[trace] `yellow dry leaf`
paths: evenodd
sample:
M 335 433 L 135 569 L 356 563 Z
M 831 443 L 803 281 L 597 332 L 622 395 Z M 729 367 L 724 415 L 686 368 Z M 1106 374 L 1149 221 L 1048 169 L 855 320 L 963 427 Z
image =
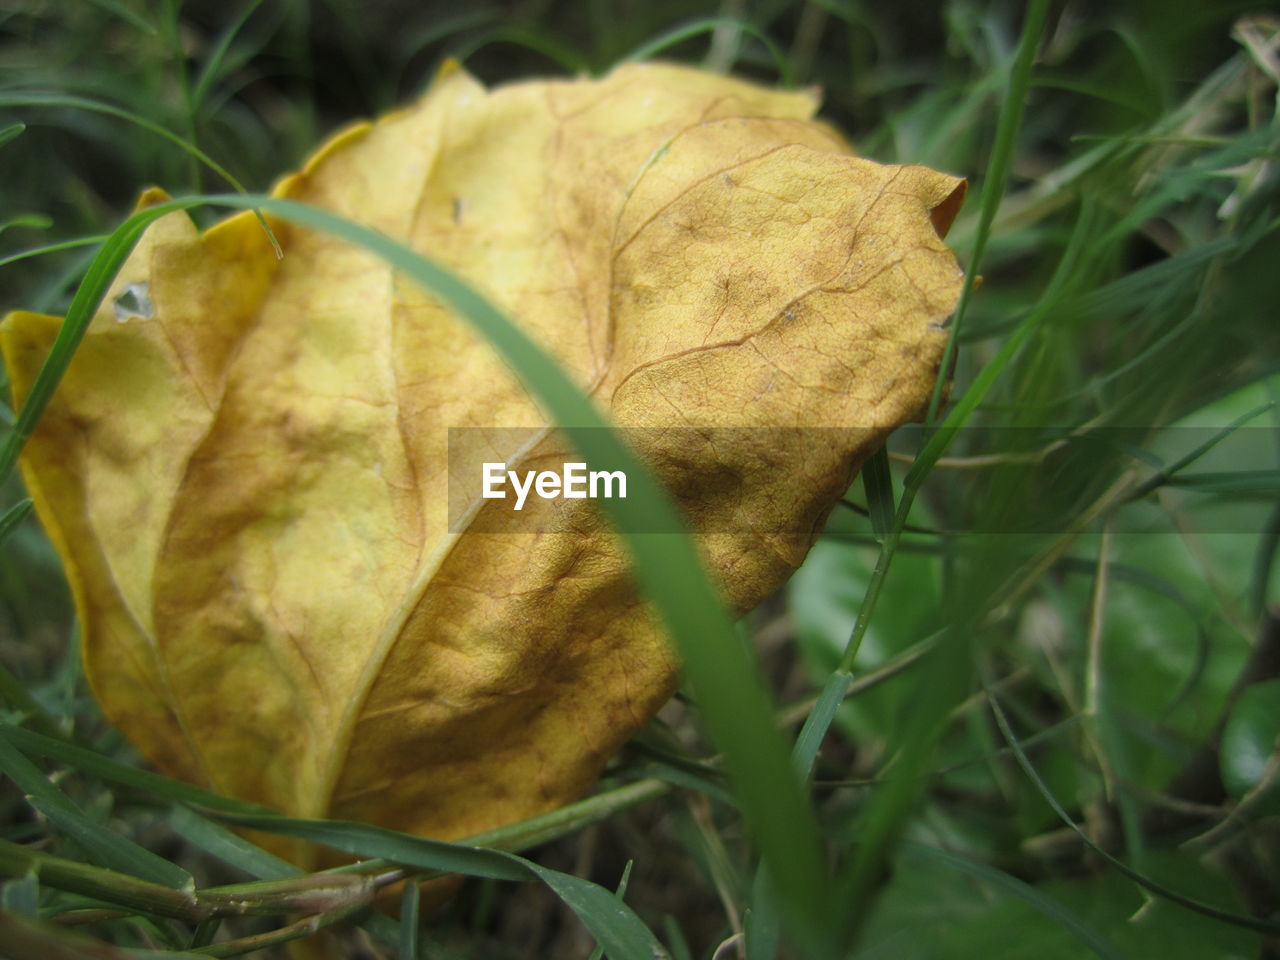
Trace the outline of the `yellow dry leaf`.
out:
M 87 675 L 106 713 L 160 770 L 301 816 L 351 818 L 441 838 L 458 838 L 545 811 L 582 795 L 612 752 L 672 694 L 676 663 L 628 577 L 626 559 L 587 501 L 531 499 L 523 514 L 478 496 L 480 476 L 450 478 L 449 427 L 523 428 L 480 434 L 483 458 L 554 470 L 573 458 L 516 378 L 472 330 L 373 256 L 331 237 L 275 224 L 286 252 L 279 263 L 251 215 L 236 215 L 200 235 L 182 213 L 153 224 L 115 282 L 21 462 L 41 517 L 64 559 L 79 610 Z M 367 223 L 450 266 L 499 302 L 621 426 L 678 498 L 729 603 L 745 611 L 778 587 L 798 564 L 861 462 L 892 428 L 919 415 L 934 382 L 962 275 L 940 238 L 962 197 L 964 182 L 918 166 L 882 166 L 856 157 L 813 116 L 813 94 L 778 92 L 683 67 L 624 66 L 601 80 L 533 82 L 487 91 L 459 69 L 446 70 L 419 105 L 336 136 L 275 192 Z M 57 329 L 57 318 L 17 312 L 1 328 L 16 403 L 22 402 Z M 546 533 L 503 533 L 514 518 Z

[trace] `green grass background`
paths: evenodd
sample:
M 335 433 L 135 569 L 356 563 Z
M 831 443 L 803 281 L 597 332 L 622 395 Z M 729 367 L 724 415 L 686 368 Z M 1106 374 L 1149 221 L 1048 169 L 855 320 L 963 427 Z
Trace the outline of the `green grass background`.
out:
M 688 690 L 612 764 L 598 794 L 566 812 L 480 839 L 488 847 L 527 851 L 525 862 L 347 825 L 288 821 L 149 776 L 96 711 L 79 674 L 73 623 L 58 562 L 8 479 L 0 565 L 0 839 L 0 955 L 41 958 L 87 934 L 128 954 L 275 956 L 314 919 L 349 957 L 589 957 L 598 938 L 612 957 L 650 956 L 658 940 L 673 957 L 1195 957 L 1275 957 L 1280 926 L 1279 643 L 1273 559 L 1280 539 L 1276 280 L 1280 260 L 1276 24 L 1258 4 L 770 3 L 518 2 L 459 10 L 431 3 L 286 2 L 34 0 L 0 8 L 0 242 L 5 306 L 70 313 L 61 361 L 131 237 L 119 229 L 139 188 L 158 183 L 176 194 L 265 189 L 334 128 L 412 99 L 449 55 L 487 82 L 605 70 L 627 57 L 664 56 L 769 82 L 821 85 L 826 117 L 875 160 L 924 163 L 971 178 L 971 197 L 949 239 L 980 284 L 956 316 L 954 384 L 925 431 L 903 431 L 851 490 L 793 583 L 739 626 L 754 653 L 696 603 L 698 579 L 655 580 L 688 544 L 670 537 L 636 558 L 690 663 Z M 564 422 L 586 423 L 579 398 L 482 303 L 419 260 L 401 264 L 483 327 Z M 315 838 L 375 861 L 323 878 L 330 900 L 227 828 L 247 824 Z M 438 869 L 477 876 L 423 927 L 361 912 L 368 887 Z M 259 917 L 226 919 L 228 897 L 248 900 Z M 29 423 L 31 410 L 10 435 L 4 467 Z M 609 894 L 625 878 L 623 921 Z M 202 223 L 226 211 L 193 206 Z

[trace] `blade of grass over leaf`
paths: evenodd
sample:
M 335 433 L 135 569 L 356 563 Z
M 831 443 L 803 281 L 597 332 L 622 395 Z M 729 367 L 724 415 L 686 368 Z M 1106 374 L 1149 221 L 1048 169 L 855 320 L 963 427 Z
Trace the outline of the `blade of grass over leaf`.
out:
M 628 498 L 601 500 L 631 554 L 637 579 L 671 632 L 709 732 L 722 751 L 744 811 L 767 862 L 771 863 L 792 929 L 798 937 L 819 937 L 825 922 L 825 884 L 816 822 L 792 770 L 757 668 L 744 651 L 687 534 L 640 534 L 632 531 L 680 529 L 678 516 L 663 490 L 554 361 L 488 301 L 450 273 L 384 235 L 322 210 L 273 197 L 223 195 L 165 202 L 130 216 L 103 246 L 75 296 L 59 334 L 0 455 L 0 478 L 8 475 L 114 276 L 147 225 L 167 213 L 204 204 L 259 209 L 301 225 L 327 231 L 374 253 L 453 307 L 491 341 L 595 469 L 624 471 L 632 488 Z
M 649 60 L 672 47 L 694 37 L 707 33 L 711 33 L 722 27 L 729 27 L 747 34 L 760 41 L 770 54 L 777 68 L 780 81 L 784 87 L 793 87 L 795 83 L 790 62 L 786 54 L 766 33 L 747 21 L 732 17 L 711 17 L 697 20 L 678 26 L 643 44 L 621 59 L 618 63 L 633 63 Z

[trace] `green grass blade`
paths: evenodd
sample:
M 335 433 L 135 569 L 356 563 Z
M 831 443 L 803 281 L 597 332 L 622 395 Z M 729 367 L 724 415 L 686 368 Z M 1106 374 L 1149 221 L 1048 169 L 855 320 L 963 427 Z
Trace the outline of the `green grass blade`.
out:
M 194 922 L 205 918 L 193 894 L 115 871 L 51 855 L 0 839 L 0 874 L 18 878 L 34 871 L 43 885 L 141 912 Z
M 31 695 L 25 686 L 4 665 L 0 663 L 0 701 L 6 705 L 34 727 L 51 736 L 56 736 L 58 731 L 57 722 Z
M 106 781 L 152 795 L 164 801 L 191 806 L 215 815 L 250 816 L 257 815 L 278 816 L 274 810 L 208 792 L 199 787 L 136 768 L 58 739 L 0 722 L 0 740 L 7 740 L 19 746 L 24 752 L 54 760 Z M 601 793 L 549 813 L 468 838 L 467 843 L 509 850 L 519 850 L 549 842 L 606 819 L 620 811 L 663 795 L 670 789 L 664 782 L 643 780 Z
M 780 81 L 784 87 L 794 87 L 795 81 L 790 62 L 786 54 L 766 33 L 747 21 L 732 17 L 710 17 L 689 22 L 678 26 L 643 44 L 621 59 L 619 63 L 632 63 L 648 60 L 676 45 L 701 34 L 714 32 L 717 28 L 728 26 L 747 34 L 760 41 L 765 47 L 776 65 Z
M 0 234 L 11 228 L 48 229 L 53 223 L 52 219 L 46 215 L 38 213 L 29 213 L 15 216 L 0 224 Z
M 26 124 L 22 123 L 14 123 L 6 126 L 0 130 L 0 147 L 8 143 L 22 134 L 26 129 Z
M 410 880 L 404 884 L 401 900 L 400 923 L 400 947 L 398 960 L 418 960 L 419 928 L 420 886 L 416 881 Z
M 504 43 L 519 46 L 543 56 L 567 72 L 572 74 L 588 72 L 588 60 L 578 53 L 569 45 L 544 31 L 514 26 L 508 26 L 495 29 L 482 35 L 470 43 L 455 49 L 453 56 L 464 64 L 478 51 L 491 45 Z
M 665 951 L 631 909 L 620 903 L 610 892 L 593 883 L 543 867 L 508 852 L 444 843 L 364 824 L 332 820 L 328 821 L 269 816 L 226 816 L 241 826 L 301 838 L 361 857 L 375 857 L 414 868 L 511 881 L 540 880 L 577 914 L 591 933 L 616 960 L 652 960 L 668 956 Z
M 263 880 L 280 880 L 303 875 L 303 871 L 222 826 L 196 813 L 184 806 L 176 806 L 171 810 L 167 819 L 170 826 L 191 844 L 228 864 Z
M 0 91 L 0 107 L 21 107 L 42 106 L 65 107 L 90 111 L 122 119 L 167 140 L 207 167 L 238 191 L 245 192 L 244 186 L 228 171 L 193 143 L 162 126 L 135 113 L 107 102 L 72 94 L 44 91 Z
M 99 245 L 107 239 L 106 235 L 84 237 L 39 247 L 0 257 L 0 267 L 26 259 L 77 247 Z
M 88 0 L 94 5 L 114 16 L 137 27 L 145 33 L 153 36 L 158 33 L 157 27 L 144 17 L 119 0 Z
M 105 295 L 112 279 L 140 236 L 144 226 L 129 221 L 110 236 L 92 262 L 72 301 L 52 347 L 0 452 L 0 484 L 7 481 L 22 449 L 52 396 L 97 308 Z
M 860 470 L 874 535 L 881 542 L 890 535 L 893 525 L 895 512 L 892 476 L 890 470 L 887 451 L 882 445 Z
M 0 545 L 4 542 L 31 512 L 33 501 L 28 498 L 20 501 L 8 509 L 0 518 Z
M 997 128 L 995 145 L 984 181 L 978 225 L 961 295 L 949 327 L 949 336 L 940 370 L 951 370 L 962 322 L 980 270 L 992 226 L 1002 198 L 1012 161 L 1022 114 L 1025 108 L 1035 54 L 1040 44 L 1049 9 L 1048 0 L 1032 0 L 1026 10 L 1010 83 L 1002 106 Z M 926 424 L 932 424 L 938 415 L 945 379 L 940 375 L 934 386 L 926 417 Z
M 841 670 L 836 670 L 829 677 L 816 703 L 806 719 L 793 749 L 792 759 L 797 775 L 807 779 L 811 774 L 818 752 L 838 709 L 845 699 L 851 679 L 850 674 Z
M 246 0 L 238 13 L 221 32 L 214 48 L 206 60 L 203 68 L 191 92 L 190 101 L 197 111 L 201 106 L 218 77 L 232 44 L 248 20 L 261 4 L 263 0 Z
M 1248 422 L 1270 410 L 1275 410 L 1275 403 L 1263 403 L 1262 406 L 1248 412 L 1232 421 L 1184 456 L 1175 461 L 1142 484 L 1129 495 L 1129 500 L 1139 500 L 1159 487 L 1171 483 L 1180 483 L 1175 478 L 1183 468 L 1190 466 Z M 1190 477 L 1183 477 L 1184 482 Z
M 33 764 L 7 741 L 0 738 L 0 768 L 26 795 L 31 805 L 103 866 L 180 891 L 194 891 L 194 879 L 186 871 L 89 818 Z
M 628 860 L 624 867 L 623 874 L 615 891 L 615 895 L 619 901 L 622 901 L 626 892 L 634 863 L 634 860 Z M 589 957 L 588 960 L 603 960 L 604 956 L 604 952 L 602 947 L 598 945 Z
M 1280 933 L 1280 922 L 1228 912 L 1186 896 L 1153 880 L 1129 866 L 1096 844 L 1084 830 L 1080 828 L 1054 795 L 1030 761 L 1013 731 L 994 691 L 987 685 L 986 693 L 991 709 L 1001 733 L 1026 777 L 1062 822 L 1096 855 L 1149 892 L 1198 913 L 1229 924 L 1259 931 L 1273 936 Z
M 76 745 L 0 721 L 0 742 L 11 743 L 26 753 L 56 761 L 109 782 L 136 789 L 170 802 L 187 804 L 212 811 L 246 814 L 274 812 L 264 807 L 235 800 L 204 790 L 196 786 L 136 768 Z
M 1217 471 L 1174 475 L 1165 479 L 1164 484 L 1205 493 L 1228 494 L 1260 494 L 1270 497 L 1280 497 L 1280 469 L 1265 469 L 1261 470 Z

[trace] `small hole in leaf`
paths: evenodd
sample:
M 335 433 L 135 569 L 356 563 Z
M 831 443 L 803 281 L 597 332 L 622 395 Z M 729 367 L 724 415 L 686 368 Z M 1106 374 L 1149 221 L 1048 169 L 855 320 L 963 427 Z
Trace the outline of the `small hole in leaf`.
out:
M 118 323 L 124 323 L 134 318 L 148 319 L 154 315 L 154 308 L 149 295 L 149 282 L 139 282 L 127 286 L 114 302 L 115 318 Z

